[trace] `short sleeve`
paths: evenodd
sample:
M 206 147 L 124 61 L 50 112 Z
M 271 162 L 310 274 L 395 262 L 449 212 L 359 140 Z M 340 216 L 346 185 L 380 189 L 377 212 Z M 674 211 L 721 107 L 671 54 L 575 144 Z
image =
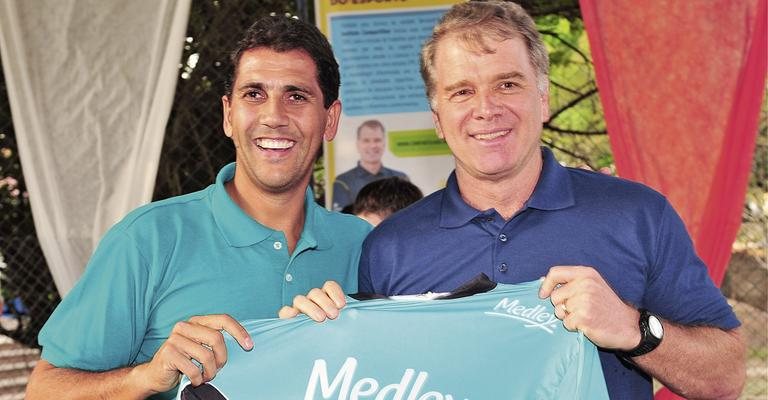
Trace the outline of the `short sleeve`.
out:
M 72 290 L 61 302 L 44 326 L 39 335 L 39 342 L 43 348 L 41 357 L 57 367 L 82 369 L 92 371 L 101 371 L 129 365 L 134 361 L 142 342 L 147 323 L 147 283 L 148 277 L 146 264 L 133 240 L 120 229 L 113 228 L 101 241 L 87 266 L 84 274 Z
M 697 325 L 714 326 L 723 329 L 732 329 L 738 327 L 740 323 L 719 289 L 710 278 L 707 267 L 695 252 L 693 244 L 681 219 L 668 202 L 663 210 L 655 245 L 655 260 L 649 271 L 646 289 L 643 299 L 643 306 L 665 318 L 684 325 Z

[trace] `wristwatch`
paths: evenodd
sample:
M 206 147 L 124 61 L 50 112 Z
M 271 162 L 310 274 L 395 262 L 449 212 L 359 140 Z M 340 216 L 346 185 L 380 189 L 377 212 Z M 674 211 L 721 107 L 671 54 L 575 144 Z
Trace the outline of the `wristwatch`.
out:
M 652 314 L 647 309 L 640 309 L 639 328 L 640 328 L 641 338 L 640 342 L 635 348 L 625 352 L 622 352 L 622 356 L 627 357 L 635 357 L 646 354 L 656 348 L 661 342 L 663 337 L 664 331 L 661 321 L 658 317 Z

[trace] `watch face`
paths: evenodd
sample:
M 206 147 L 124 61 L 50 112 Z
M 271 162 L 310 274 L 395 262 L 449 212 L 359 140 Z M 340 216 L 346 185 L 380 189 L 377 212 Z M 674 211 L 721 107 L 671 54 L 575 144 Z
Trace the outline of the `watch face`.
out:
M 650 315 L 648 319 L 648 323 L 650 332 L 655 338 L 661 339 L 663 335 L 663 328 L 661 323 L 657 317 Z

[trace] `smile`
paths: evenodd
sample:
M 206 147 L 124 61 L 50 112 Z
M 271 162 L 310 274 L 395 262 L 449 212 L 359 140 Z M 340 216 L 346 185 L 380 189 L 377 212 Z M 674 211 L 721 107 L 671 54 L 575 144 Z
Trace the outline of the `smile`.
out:
M 497 131 L 493 132 L 477 134 L 473 135 L 473 138 L 480 140 L 490 140 L 507 135 L 510 131 L 511 130 L 500 130 L 502 131 Z
M 285 139 L 259 138 L 255 140 L 257 146 L 263 149 L 272 150 L 284 150 L 292 148 L 296 142 L 291 140 Z

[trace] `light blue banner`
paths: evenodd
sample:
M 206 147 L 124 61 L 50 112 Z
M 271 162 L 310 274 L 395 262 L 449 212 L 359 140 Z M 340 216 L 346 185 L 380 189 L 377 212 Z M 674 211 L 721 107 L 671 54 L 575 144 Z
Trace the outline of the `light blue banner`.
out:
M 341 93 L 344 113 L 351 116 L 374 114 L 413 112 L 429 112 L 428 105 L 419 71 L 419 53 L 422 42 L 431 34 L 433 26 L 446 10 L 429 10 L 413 12 L 366 13 L 350 15 L 330 16 L 331 40 L 339 63 L 342 78 Z

